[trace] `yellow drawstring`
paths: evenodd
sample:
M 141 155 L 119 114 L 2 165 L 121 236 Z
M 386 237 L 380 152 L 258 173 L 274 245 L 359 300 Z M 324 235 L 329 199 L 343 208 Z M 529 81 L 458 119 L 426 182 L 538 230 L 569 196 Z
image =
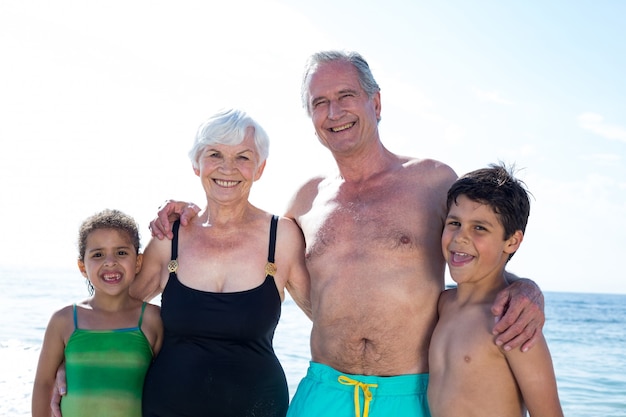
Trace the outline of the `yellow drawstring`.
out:
M 372 393 L 370 392 L 369 388 L 375 388 L 379 386 L 376 384 L 366 384 L 350 378 L 344 375 L 338 376 L 338 382 L 344 385 L 354 385 L 354 393 L 355 413 L 356 417 L 360 417 L 359 387 L 363 390 L 364 396 L 364 406 L 363 417 L 368 417 L 369 409 L 369 404 L 373 397 Z

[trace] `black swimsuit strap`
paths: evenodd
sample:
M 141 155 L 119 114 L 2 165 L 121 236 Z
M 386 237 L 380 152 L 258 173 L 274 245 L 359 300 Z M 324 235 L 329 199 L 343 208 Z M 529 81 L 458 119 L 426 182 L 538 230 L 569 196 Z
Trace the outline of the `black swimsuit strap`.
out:
M 276 237 L 277 229 L 277 225 L 279 218 L 277 215 L 273 215 L 271 220 L 270 231 L 270 238 L 268 252 L 268 262 L 273 264 L 275 259 Z M 173 225 L 172 230 L 173 236 L 172 240 L 171 257 L 170 265 L 172 265 L 170 272 L 173 273 L 176 271 L 178 265 L 176 261 L 177 261 L 178 244 L 178 233 L 180 225 L 180 221 L 178 219 Z M 172 264 L 175 263 L 175 268 Z
M 171 260 L 176 260 L 177 258 L 178 242 L 178 233 L 180 224 L 180 220 L 176 220 L 173 225 L 172 228 L 173 237 L 172 242 L 171 256 Z
M 279 219 L 277 215 L 273 215 L 272 217 L 270 229 L 270 237 L 268 258 L 268 262 L 274 263 L 275 257 L 276 236 L 278 219 Z

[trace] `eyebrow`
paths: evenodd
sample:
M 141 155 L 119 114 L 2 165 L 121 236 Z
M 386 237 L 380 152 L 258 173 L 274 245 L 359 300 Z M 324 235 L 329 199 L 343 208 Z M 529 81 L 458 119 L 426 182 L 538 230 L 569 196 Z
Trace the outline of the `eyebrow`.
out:
M 345 88 L 340 90 L 335 94 L 340 95 L 342 95 L 346 93 L 352 93 L 355 95 L 360 95 L 360 91 L 358 89 L 350 88 Z M 313 105 L 320 101 L 327 99 L 327 97 L 325 96 L 319 96 L 317 97 L 313 97 L 311 100 L 311 105 Z
M 98 248 L 94 248 L 87 251 L 89 253 L 101 251 L 105 249 L 106 248 L 100 247 L 96 247 Z M 116 250 L 123 249 L 131 250 L 131 246 L 121 246 L 113 248 Z
M 357 89 L 350 88 L 346 88 L 339 91 L 338 94 L 351 93 L 355 93 L 353 94 L 357 95 L 361 92 Z
M 488 226 L 493 227 L 494 223 L 491 222 L 486 220 L 480 219 L 476 220 L 475 218 L 468 220 L 462 222 L 466 223 L 475 224 Z M 449 214 L 446 216 L 446 220 L 454 220 L 459 221 L 463 220 L 458 216 Z
M 222 153 L 222 151 L 214 147 L 208 146 L 206 146 L 203 152 L 215 152 Z M 255 153 L 255 151 L 254 147 L 249 147 L 237 152 L 237 156 L 238 155 L 248 152 Z M 227 146 L 238 146 L 236 145 L 224 145 Z

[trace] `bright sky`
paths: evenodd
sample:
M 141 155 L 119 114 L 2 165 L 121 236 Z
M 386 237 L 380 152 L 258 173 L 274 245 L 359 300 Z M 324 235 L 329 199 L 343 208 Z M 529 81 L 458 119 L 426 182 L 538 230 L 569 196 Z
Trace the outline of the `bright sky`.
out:
M 300 76 L 306 57 L 314 51 L 333 48 L 357 50 L 367 59 L 382 90 L 381 138 L 394 153 L 440 159 L 461 174 L 497 161 L 516 164 L 534 197 L 526 239 L 508 268 L 519 275 L 531 277 L 546 291 L 626 293 L 621 261 L 626 245 L 626 105 L 626 2 L 617 0 L 579 1 L 568 0 L 508 2 L 482 1 L 331 0 L 305 1 L 97 1 L 93 0 L 0 1 L 0 216 L 5 222 L 0 248 L 0 267 L 57 269 L 75 267 L 77 229 L 82 219 L 106 207 L 120 209 L 134 216 L 141 225 L 145 244 L 149 236 L 147 224 L 166 197 L 204 203 L 204 195 L 186 156 L 198 124 L 220 107 L 242 107 L 264 126 L 272 141 L 266 173 L 253 189 L 252 203 L 281 214 L 296 187 L 311 175 L 334 168 L 330 153 L 319 144 L 299 101 Z

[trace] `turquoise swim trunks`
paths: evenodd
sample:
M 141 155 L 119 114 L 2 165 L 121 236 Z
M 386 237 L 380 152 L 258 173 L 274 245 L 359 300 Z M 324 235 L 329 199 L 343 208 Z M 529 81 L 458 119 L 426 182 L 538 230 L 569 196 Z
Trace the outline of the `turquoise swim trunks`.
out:
M 311 361 L 307 374 L 300 383 L 288 409 L 287 417 L 317 417 L 321 416 L 330 417 L 338 416 L 345 417 L 431 417 L 427 403 L 427 394 L 428 374 L 417 374 L 386 377 L 354 375 L 341 373 L 328 366 Z

